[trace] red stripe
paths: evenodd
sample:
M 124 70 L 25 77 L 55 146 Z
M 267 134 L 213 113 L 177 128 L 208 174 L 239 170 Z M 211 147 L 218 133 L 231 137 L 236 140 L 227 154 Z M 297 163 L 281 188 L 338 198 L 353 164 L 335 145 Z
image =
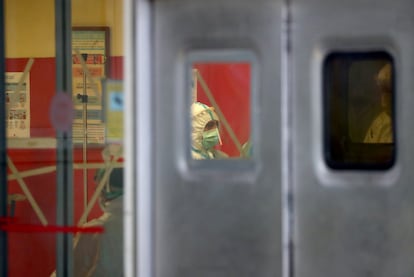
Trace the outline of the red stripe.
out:
M 65 226 L 48 225 L 46 226 L 31 224 L 13 224 L 8 223 L 4 224 L 0 224 L 0 230 L 7 232 L 14 232 L 37 233 L 104 233 L 104 228 L 100 226 L 92 227 Z M 2 217 L 0 223 L 4 222 Z

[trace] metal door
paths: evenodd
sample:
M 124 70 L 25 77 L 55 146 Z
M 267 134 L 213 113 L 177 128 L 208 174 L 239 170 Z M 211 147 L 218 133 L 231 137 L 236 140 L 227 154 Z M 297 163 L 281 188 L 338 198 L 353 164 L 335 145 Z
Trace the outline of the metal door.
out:
M 132 49 L 136 56 L 126 64 L 127 71 L 126 82 L 133 80 L 132 94 L 127 97 L 127 113 L 131 112 L 139 120 L 135 125 L 132 120 L 126 123 L 137 128 L 127 135 L 127 145 L 133 149 L 126 158 L 136 162 L 136 167 L 127 167 L 127 174 L 134 185 L 138 201 L 135 205 L 131 196 L 127 199 L 126 216 L 127 224 L 135 222 L 128 212 L 136 212 L 139 231 L 128 230 L 126 241 L 136 241 L 133 246 L 128 246 L 127 253 L 139 253 L 139 263 L 131 259 L 127 263 L 127 272 L 149 276 L 281 276 L 283 259 L 282 250 L 282 173 L 286 160 L 282 151 L 282 122 L 285 118 L 282 89 L 282 33 L 283 1 L 180 0 L 162 1 L 139 1 L 131 4 L 132 16 L 136 19 Z M 191 94 L 187 87 L 192 59 L 199 61 L 204 59 L 219 61 L 243 60 L 250 64 L 252 79 L 251 107 L 252 137 L 255 154 L 252 159 L 210 160 L 194 164 L 190 156 L 190 110 Z
M 290 5 L 292 20 L 291 42 L 292 48 L 292 76 L 291 80 L 292 110 L 292 183 L 294 187 L 294 209 L 293 213 L 294 227 L 294 276 L 411 276 L 414 271 L 413 263 L 409 262 L 414 253 L 413 245 L 414 239 L 413 227 L 414 209 L 412 180 L 413 176 L 412 164 L 413 150 L 411 146 L 412 128 L 411 112 L 413 103 L 413 33 L 414 21 L 412 15 L 414 8 L 413 2 L 404 0 L 392 1 L 344 1 L 294 0 Z M 395 161 L 389 169 L 374 168 L 333 169 L 327 165 L 325 157 L 324 133 L 326 126 L 326 95 L 323 91 L 327 76 L 323 66 L 330 53 L 369 55 L 379 51 L 384 52 L 392 57 L 394 69 L 394 87 Z

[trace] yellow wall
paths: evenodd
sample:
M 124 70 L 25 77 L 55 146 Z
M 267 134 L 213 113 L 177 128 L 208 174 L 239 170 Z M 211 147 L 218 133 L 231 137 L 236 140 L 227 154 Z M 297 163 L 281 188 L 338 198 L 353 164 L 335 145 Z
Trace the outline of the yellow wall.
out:
M 54 0 L 5 0 L 6 47 L 6 58 L 31 57 L 55 57 L 55 11 Z M 122 32 L 123 28 L 123 0 L 72 0 L 72 26 L 110 26 L 110 56 L 123 56 L 123 36 Z
M 51 57 L 55 56 L 54 29 L 54 0 L 44 0 L 40 1 L 24 0 L 5 0 L 5 27 L 6 57 Z

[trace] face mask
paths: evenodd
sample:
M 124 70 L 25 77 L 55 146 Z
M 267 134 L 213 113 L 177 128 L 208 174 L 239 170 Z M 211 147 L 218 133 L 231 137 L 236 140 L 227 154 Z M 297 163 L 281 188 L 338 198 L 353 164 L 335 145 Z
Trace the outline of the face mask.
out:
M 219 134 L 217 128 L 214 129 L 206 131 L 204 131 L 203 134 L 202 144 L 205 149 L 210 149 L 212 148 L 219 143 Z

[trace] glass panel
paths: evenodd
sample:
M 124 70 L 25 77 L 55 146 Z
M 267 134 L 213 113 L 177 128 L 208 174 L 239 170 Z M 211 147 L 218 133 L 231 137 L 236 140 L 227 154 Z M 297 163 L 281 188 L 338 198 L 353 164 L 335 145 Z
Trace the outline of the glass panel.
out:
M 251 69 L 250 62 L 236 62 L 232 61 L 226 62 L 220 61 L 204 62 L 200 61 L 192 64 L 192 91 L 193 95 L 192 112 L 192 132 L 191 137 L 192 141 L 191 152 L 192 158 L 197 160 L 210 159 L 249 158 L 253 155 L 253 150 L 251 146 L 250 133 L 251 129 L 250 125 Z
M 86 1 L 80 0 L 72 1 L 72 26 L 86 27 L 87 31 L 74 36 L 80 49 L 73 49 L 73 97 L 56 91 L 58 81 L 56 66 L 55 5 L 53 0 L 37 2 L 5 0 L 6 97 L 8 195 L 8 215 L 11 219 L 1 226 L 8 234 L 8 276 L 49 276 L 55 274 L 57 256 L 63 253 L 56 253 L 56 233 L 74 233 L 74 277 L 93 271 L 99 277 L 103 271 L 110 276 L 118 276 L 123 273 L 122 232 L 123 152 L 122 142 L 123 136 L 122 124 L 123 120 L 122 90 L 123 68 L 123 28 L 123 1 Z M 58 183 L 56 164 L 73 164 L 73 188 L 74 202 L 67 206 L 73 206 L 74 226 L 57 226 L 57 187 L 65 184 Z M 58 141 L 56 131 L 72 131 L 74 144 L 73 161 L 68 158 L 58 161 L 57 154 Z M 98 32 L 104 29 L 104 35 Z
M 72 0 L 72 98 L 74 103 L 75 115 L 72 127 L 74 148 L 74 212 L 75 224 L 85 227 L 104 227 L 103 233 L 77 233 L 74 238 L 74 276 L 86 276 L 92 272 L 94 276 L 122 276 L 123 270 L 123 145 L 123 83 L 123 1 L 113 0 L 106 1 L 96 0 L 89 1 L 79 0 Z
M 325 90 L 325 157 L 329 166 L 333 168 L 378 169 L 385 169 L 391 167 L 395 158 L 395 137 L 394 112 L 393 105 L 395 96 L 394 87 L 394 75 L 393 62 L 391 56 L 383 52 L 373 53 L 335 53 L 328 56 L 324 64 Z
M 56 233 L 51 231 L 56 224 L 56 141 L 55 130 L 52 126 L 49 114 L 49 105 L 56 92 L 55 71 L 55 10 L 54 1 L 23 1 L 5 0 L 5 9 L 6 89 L 7 139 L 8 197 L 8 215 L 12 219 L 5 227 L 8 232 L 8 276 L 49 276 L 56 266 L 55 262 L 56 252 Z

